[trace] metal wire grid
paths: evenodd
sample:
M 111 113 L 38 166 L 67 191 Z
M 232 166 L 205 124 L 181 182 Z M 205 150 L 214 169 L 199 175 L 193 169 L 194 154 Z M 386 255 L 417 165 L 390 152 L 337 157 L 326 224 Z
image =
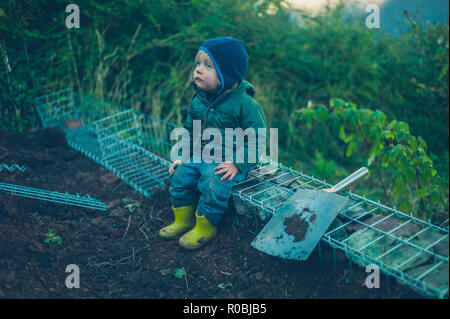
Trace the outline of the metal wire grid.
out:
M 71 119 L 80 117 L 75 113 L 73 91 L 69 89 L 64 89 L 62 90 L 45 95 L 39 97 L 35 99 L 35 103 L 37 111 L 44 129 L 50 126 L 58 126 L 66 119 Z
M 66 193 L 60 193 L 55 191 L 51 191 L 40 189 L 16 185 L 0 182 L 0 190 L 5 191 L 13 195 L 30 198 L 42 200 L 69 205 L 94 209 L 101 210 L 105 211 L 109 207 L 97 199 L 92 198 L 88 195 L 84 196 L 80 196 L 79 194 L 73 195 Z
M 448 271 L 449 267 L 448 248 L 449 235 L 448 230 L 423 221 L 412 218 L 394 209 L 360 197 L 356 197 L 359 201 L 342 213 L 342 216 L 349 219 L 345 223 L 329 231 L 322 238 L 333 247 L 341 249 L 352 259 L 358 259 L 367 264 L 376 264 L 385 273 L 397 278 L 427 295 L 442 298 L 448 296 Z M 344 238 L 334 237 L 334 233 L 351 224 L 364 226 L 357 234 L 363 240 L 356 244 L 351 242 L 352 236 Z M 349 214 L 350 209 L 358 205 L 367 205 L 371 208 L 364 214 L 355 218 Z M 406 236 L 401 233 L 410 225 L 418 225 L 416 233 L 412 233 Z M 365 222 L 363 218 L 376 213 L 382 217 L 372 223 Z M 382 227 L 389 224 L 394 226 L 391 228 Z M 356 195 L 352 194 L 348 197 L 354 199 Z M 364 238 L 364 233 L 369 234 L 368 238 Z M 440 249 L 436 249 L 440 245 Z
M 0 191 L 4 191 L 12 195 L 24 197 L 58 203 L 80 207 L 102 210 L 108 209 L 108 206 L 96 199 L 92 198 L 88 195 L 82 196 L 78 194 L 74 195 L 47 190 L 11 184 L 0 182 Z M 41 120 L 44 127 L 55 125 L 65 118 L 71 118 L 76 117 L 73 106 L 73 94 L 71 90 L 66 89 L 50 94 L 46 95 L 36 99 L 36 107 Z M 12 172 L 16 169 L 22 172 L 26 171 L 26 165 L 20 166 L 16 164 L 9 166 L 1 163 L 0 170 L 6 169 Z
M 2 170 L 6 170 L 12 173 L 16 170 L 17 171 L 23 172 L 27 169 L 26 165 L 13 164 L 11 165 L 4 164 L 0 164 L 0 173 Z
M 162 158 L 148 151 L 135 143 L 143 144 L 142 140 L 144 137 L 138 126 L 137 117 L 134 111 L 128 110 L 100 120 L 93 123 L 96 129 L 98 135 L 97 142 L 100 143 L 100 148 L 102 152 L 102 164 L 108 169 L 117 175 L 131 186 L 149 198 L 152 193 L 152 189 L 166 184 L 169 176 L 168 169 L 170 163 Z
M 65 131 L 68 145 L 100 164 L 115 174 L 129 185 L 149 198 L 157 187 L 166 186 L 169 175 L 168 170 L 170 164 L 167 160 L 172 144 L 168 142 L 171 130 L 177 125 L 128 109 L 82 94 L 66 89 L 36 99 L 37 109 L 44 127 L 57 126 Z
M 340 213 L 338 217 L 341 222 L 333 224 L 321 239 L 334 248 L 342 250 L 353 261 L 361 265 L 375 264 L 387 275 L 394 277 L 428 296 L 443 298 L 448 295 L 448 279 L 449 259 L 448 254 L 449 232 L 448 228 L 442 228 L 421 220 L 392 208 L 353 193 L 350 191 L 338 192 L 349 199 L 349 203 Z M 258 232 L 265 223 L 260 221 L 275 214 L 281 206 L 298 188 L 310 188 L 315 189 L 330 188 L 331 184 L 285 166 L 279 163 L 271 162 L 261 163 L 251 174 L 248 179 L 235 186 L 233 191 L 235 207 L 239 200 L 248 204 L 253 210 L 242 209 L 247 227 L 253 228 L 252 234 Z M 250 225 L 252 219 L 254 224 Z
M 177 126 L 171 123 L 80 94 L 65 89 L 43 97 L 46 99 L 63 101 L 40 106 L 40 115 L 44 126 L 59 125 L 66 131 L 69 144 L 73 147 L 115 173 L 133 187 L 147 196 L 151 196 L 151 189 L 157 185 L 166 185 L 168 160 L 172 144 L 169 137 L 171 130 Z M 345 221 L 330 227 L 322 240 L 334 248 L 344 251 L 351 260 L 362 265 L 371 263 L 377 265 L 380 270 L 429 296 L 442 298 L 448 295 L 448 250 L 449 228 L 441 228 L 392 208 L 370 200 L 349 191 L 339 192 L 350 199 L 350 204 L 339 213 L 338 220 Z M 235 186 L 233 190 L 233 198 L 236 208 L 239 201 L 246 203 L 251 210 L 244 209 L 245 222 L 250 232 L 256 233 L 264 224 L 298 188 L 318 189 L 331 187 L 332 185 L 281 164 L 270 161 L 261 163 L 252 172 L 248 179 Z M 73 118 L 80 119 L 84 122 L 80 128 L 66 129 L 64 122 Z M 406 248 L 410 254 L 399 263 L 392 263 L 392 256 Z M 416 225 L 418 230 L 406 236 L 400 232 L 410 224 Z M 443 270 L 442 284 L 428 281 L 432 277 Z M 361 244 L 352 240 L 365 233 L 373 235 Z M 407 268 L 418 260 L 427 260 L 418 267 Z M 417 238 L 435 238 L 426 245 Z M 365 219 L 371 216 L 379 216 L 378 220 L 370 223 Z M 395 226 L 387 229 L 382 227 L 391 220 Z M 381 251 L 370 250 L 373 246 L 379 249 L 380 245 L 387 248 Z M 349 234 L 351 227 L 360 229 Z M 447 249 L 435 250 L 440 245 Z M 72 96 L 75 102 L 64 96 Z M 250 218 L 254 224 L 250 227 Z

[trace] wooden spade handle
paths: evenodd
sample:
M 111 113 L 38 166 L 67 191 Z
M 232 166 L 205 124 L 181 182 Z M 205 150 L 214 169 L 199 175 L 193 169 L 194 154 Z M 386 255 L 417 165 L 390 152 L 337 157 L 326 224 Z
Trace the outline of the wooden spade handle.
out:
M 368 173 L 368 169 L 366 167 L 362 167 L 356 171 L 349 176 L 345 178 L 341 181 L 334 185 L 332 188 L 328 189 L 324 189 L 325 191 L 330 192 L 336 192 L 342 189 L 351 183 L 355 181 L 363 176 Z

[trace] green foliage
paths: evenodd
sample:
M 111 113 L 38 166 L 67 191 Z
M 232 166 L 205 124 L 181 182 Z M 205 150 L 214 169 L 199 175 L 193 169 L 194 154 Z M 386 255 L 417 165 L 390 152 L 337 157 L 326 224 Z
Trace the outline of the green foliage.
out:
M 122 201 L 127 204 L 124 207 L 128 209 L 129 213 L 133 213 L 136 209 L 137 210 L 141 209 L 140 203 L 137 201 L 131 199 L 125 198 L 122 199 Z
M 233 286 L 233 284 L 231 283 L 225 283 L 227 284 L 223 283 L 219 283 L 221 284 L 218 284 L 218 288 L 223 289 L 225 289 L 229 287 L 232 288 Z
M 395 120 L 388 122 L 385 114 L 378 110 L 372 110 L 365 108 L 359 108 L 353 103 L 348 103 L 341 99 L 331 99 L 328 106 L 323 105 L 303 108 L 297 111 L 300 120 L 310 123 L 316 122 L 322 125 L 322 131 L 327 129 L 323 126 L 327 126 L 332 135 L 337 136 L 346 145 L 344 155 L 349 158 L 353 157 L 356 162 L 366 166 L 376 174 L 372 178 L 378 178 L 378 184 L 384 191 L 385 200 L 392 201 L 396 204 L 398 209 L 407 212 L 412 212 L 417 216 L 424 219 L 431 217 L 435 212 L 448 212 L 448 178 L 438 175 L 432 160 L 427 153 L 427 144 L 422 137 L 413 136 L 407 123 Z
M 61 246 L 63 242 L 62 238 L 54 233 L 52 229 L 48 229 L 48 231 L 46 239 L 43 241 L 46 243 L 51 244 L 55 243 Z
M 10 0 L 0 6 L 0 128 L 19 131 L 39 126 L 32 101 L 34 97 L 68 87 L 179 124 L 183 124 L 192 96 L 190 82 L 195 52 L 203 41 L 211 37 L 230 36 L 242 39 L 249 53 L 249 68 L 246 79 L 255 86 L 257 99 L 263 107 L 270 127 L 279 128 L 279 160 L 289 165 L 305 162 L 321 178 L 337 178 L 362 161 L 362 153 L 372 166 L 379 165 L 381 183 L 373 186 L 373 194 L 388 201 L 394 198 L 399 207 L 415 210 L 423 203 L 430 215 L 430 202 L 438 207 L 443 195 L 442 189 L 448 184 L 448 138 L 449 134 L 448 93 L 448 64 L 449 33 L 448 24 L 425 24 L 419 20 L 408 19 L 409 31 L 401 36 L 390 35 L 382 29 L 367 29 L 362 18 L 348 19 L 344 4 L 315 17 L 299 12 L 301 23 L 288 22 L 290 10 L 282 0 L 189 0 L 115 1 L 104 4 L 99 0 L 80 1 L 81 25 L 79 29 L 66 29 L 65 24 L 67 2 L 58 0 Z M 364 106 L 361 110 L 348 103 L 342 114 L 315 105 L 327 104 L 334 96 Z M 300 126 L 294 111 L 306 103 L 317 111 L 317 120 L 306 117 Z M 365 141 L 355 129 L 360 126 L 370 126 Z M 405 200 L 407 196 L 417 196 L 419 203 Z M 397 120 L 389 129 L 386 118 Z M 333 126 L 333 130 L 324 129 L 324 124 Z M 144 139 L 144 143 L 156 143 Z
M 177 0 L 129 1 L 120 0 L 106 5 L 97 0 L 80 2 L 81 29 L 65 29 L 65 1 L 23 1 L 11 0 L 2 9 L 4 13 L 0 18 L 0 53 L 6 77 L 2 76 L 8 94 L 3 94 L 1 114 L 6 118 L 14 116 L 14 120 L 3 123 L 3 127 L 18 130 L 21 126 L 32 127 L 38 125 L 31 102 L 23 103 L 23 97 L 30 98 L 68 86 L 142 111 L 181 124 L 187 111 L 192 92 L 189 85 L 194 55 L 201 42 L 215 36 L 233 36 L 243 40 L 249 52 L 250 64 L 247 79 L 257 87 L 257 98 L 265 108 L 270 125 L 281 128 L 280 136 L 288 136 L 293 127 L 288 121 L 293 110 L 311 100 L 324 103 L 335 96 L 381 110 L 392 117 L 410 123 L 412 132 L 416 135 L 423 136 L 434 153 L 439 154 L 448 149 L 448 142 L 435 136 L 437 132 L 448 133 L 448 25 L 427 25 L 411 20 L 411 30 L 403 36 L 394 38 L 380 30 L 367 29 L 361 19 L 347 20 L 343 6 L 313 18 L 302 14 L 302 26 L 287 21 L 288 10 L 285 3 L 279 0 L 267 0 L 181 1 Z M 281 145 L 287 150 L 295 143 L 296 136 L 289 136 Z
M 449 114 L 448 109 L 449 97 L 449 32 L 448 25 L 429 25 L 425 26 L 420 22 L 411 19 L 407 21 L 411 27 L 404 37 L 405 40 L 403 50 L 399 52 L 404 59 L 403 64 L 410 66 L 404 70 L 405 76 L 401 81 L 408 81 L 402 84 L 409 87 L 408 94 L 404 99 L 408 106 L 396 111 L 396 118 L 404 118 L 411 126 L 411 130 L 424 137 L 428 144 L 431 151 L 436 153 L 448 150 L 448 139 L 439 138 L 439 136 L 449 136 Z
M 174 276 L 179 279 L 181 279 L 185 277 L 186 275 L 186 271 L 184 267 L 180 267 L 182 268 L 178 268 L 174 270 Z
M 352 172 L 349 172 L 335 161 L 334 159 L 327 159 L 317 150 L 314 157 L 311 160 L 309 164 L 303 164 L 308 165 L 307 169 L 305 168 L 306 171 L 313 176 L 320 178 L 326 176 L 328 180 L 332 181 L 332 180 L 336 181 L 341 180 L 350 174 Z

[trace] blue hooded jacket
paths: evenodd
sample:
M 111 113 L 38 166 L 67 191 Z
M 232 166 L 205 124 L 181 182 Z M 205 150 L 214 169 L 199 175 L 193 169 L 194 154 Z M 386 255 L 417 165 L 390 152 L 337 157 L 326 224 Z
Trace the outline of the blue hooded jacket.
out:
M 221 86 L 218 92 L 213 94 L 198 89 L 193 81 L 193 86 L 196 91 L 192 100 L 184 127 L 189 133 L 189 144 L 190 154 L 194 154 L 194 145 L 200 144 L 200 152 L 209 143 L 206 139 L 196 141 L 193 132 L 193 120 L 199 120 L 202 126 L 201 135 L 206 128 L 217 128 L 224 138 L 226 128 L 240 128 L 244 131 L 248 128 L 252 127 L 257 134 L 259 128 L 267 128 L 267 122 L 264 112 L 259 103 L 254 100 L 255 91 L 251 84 L 244 80 L 248 65 L 248 54 L 243 44 L 238 40 L 228 37 L 223 37 L 205 41 L 198 49 L 205 51 L 212 60 L 220 78 Z M 253 148 L 249 146 L 249 139 L 245 139 L 243 146 L 244 154 L 243 162 L 236 162 L 237 153 L 235 149 L 233 161 L 241 172 L 249 172 L 247 171 L 257 163 L 249 160 L 249 151 L 254 152 Z M 222 139 L 222 150 L 226 149 L 225 138 Z M 235 89 L 230 89 L 236 82 L 240 82 Z M 180 149 L 184 149 L 182 141 Z M 224 156 L 222 160 L 228 160 Z

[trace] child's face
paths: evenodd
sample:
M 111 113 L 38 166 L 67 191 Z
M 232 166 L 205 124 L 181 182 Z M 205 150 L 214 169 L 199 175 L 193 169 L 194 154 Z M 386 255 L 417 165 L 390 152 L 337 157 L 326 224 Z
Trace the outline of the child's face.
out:
M 220 82 L 218 74 L 212 61 L 207 53 L 201 50 L 197 54 L 195 58 L 195 62 L 196 66 L 193 75 L 194 81 L 198 88 L 205 91 L 210 92 L 214 92 L 218 90 Z

